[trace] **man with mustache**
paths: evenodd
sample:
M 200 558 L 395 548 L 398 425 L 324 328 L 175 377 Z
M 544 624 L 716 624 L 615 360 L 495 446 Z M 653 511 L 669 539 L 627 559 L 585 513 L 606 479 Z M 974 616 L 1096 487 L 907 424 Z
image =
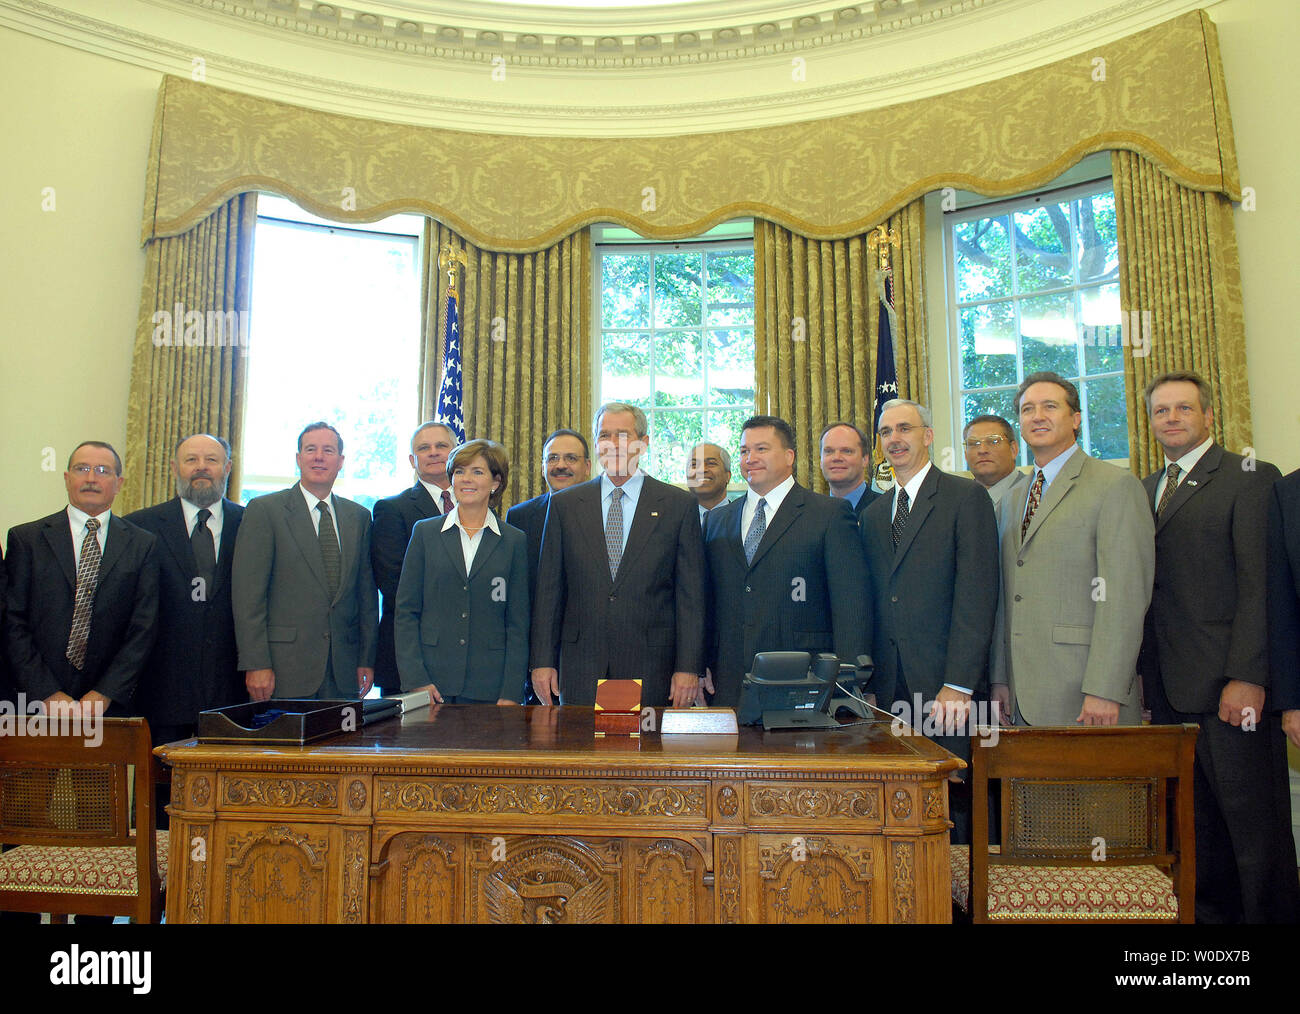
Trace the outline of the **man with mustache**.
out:
M 1000 416 L 987 414 L 970 419 L 963 431 L 965 460 L 974 480 L 986 489 L 996 509 L 1020 476 L 1015 467 L 1018 447 L 1011 424 Z
M 158 612 L 158 562 L 155 536 L 124 518 L 112 515 L 111 506 L 123 483 L 121 459 L 110 444 L 87 440 L 73 449 L 64 478 L 69 505 L 51 516 L 10 529 L 6 559 L 5 638 L 14 686 L 30 702 L 39 700 L 64 711 L 128 716 L 140 677 L 156 637 Z
M 591 466 L 587 439 L 572 429 L 563 428 L 553 431 L 544 441 L 542 459 L 544 475 L 548 490 L 540 495 L 510 508 L 506 516 L 507 523 L 525 532 L 527 539 L 529 570 L 530 595 L 535 595 L 539 559 L 547 509 L 551 494 L 590 479 Z
M 376 652 L 375 681 L 384 694 L 400 692 L 400 677 L 396 661 L 394 620 L 396 595 L 402 567 L 414 525 L 421 520 L 448 514 L 456 503 L 445 465 L 457 442 L 451 429 L 446 424 L 430 421 L 420 425 L 411 437 L 408 460 L 417 475 L 414 485 L 398 494 L 377 500 L 374 506 L 371 536 L 371 562 L 374 578 L 382 597 L 382 608 Z
M 157 536 L 159 544 L 159 636 L 142 675 L 136 707 L 148 720 L 155 745 L 194 736 L 199 711 L 244 702 L 248 695 L 238 666 L 230 586 L 234 547 L 244 508 L 225 497 L 232 464 L 230 444 L 223 438 L 207 434 L 194 434 L 177 443 L 171 464 L 177 496 L 133 513 L 126 519 Z

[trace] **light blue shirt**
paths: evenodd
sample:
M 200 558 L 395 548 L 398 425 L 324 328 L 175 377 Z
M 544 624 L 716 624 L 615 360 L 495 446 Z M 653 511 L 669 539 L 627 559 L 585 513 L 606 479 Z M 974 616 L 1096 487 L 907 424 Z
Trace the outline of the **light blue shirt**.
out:
M 1030 473 L 1030 482 L 1029 487 L 1031 491 L 1038 470 L 1043 472 L 1044 480 L 1040 500 L 1046 497 L 1047 490 L 1073 454 L 1080 449 L 1077 443 L 1071 446 L 1043 466 L 1034 465 L 1034 471 Z M 1020 514 L 1022 520 L 1028 507 L 1029 497 L 1029 492 L 1027 492 Z
M 621 503 L 623 522 L 622 549 L 625 549 L 640 493 L 644 483 L 644 474 L 637 469 L 621 487 L 624 495 Z M 609 511 L 612 501 L 612 491 L 616 488 L 606 473 L 602 473 L 600 482 L 601 490 L 602 523 L 607 524 Z
M 856 512 L 858 505 L 866 491 L 868 486 L 865 480 L 842 498 L 847 499 Z

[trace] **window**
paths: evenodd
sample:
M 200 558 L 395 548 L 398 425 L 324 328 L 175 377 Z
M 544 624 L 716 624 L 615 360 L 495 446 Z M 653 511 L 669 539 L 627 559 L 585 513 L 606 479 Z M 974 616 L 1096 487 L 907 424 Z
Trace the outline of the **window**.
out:
M 707 236 L 743 237 L 678 243 L 612 242 L 608 239 L 636 238 L 626 230 L 606 228 L 596 248 L 599 301 L 601 375 L 598 402 L 623 401 L 646 411 L 651 438 L 644 469 L 665 482 L 684 482 L 688 450 L 701 440 L 716 443 L 735 454 L 742 424 L 754 411 L 754 254 L 750 222 L 723 225 Z
M 298 479 L 295 458 L 297 436 L 306 423 L 323 419 L 335 426 L 343 437 L 345 464 L 334 490 L 366 506 L 410 484 L 408 433 L 417 424 L 421 270 L 419 248 L 423 218 L 401 214 L 370 225 L 345 227 L 313 217 L 282 198 L 259 194 L 251 297 L 247 391 L 244 419 L 242 501 L 291 485 Z
M 951 212 L 945 216 L 945 240 L 948 253 L 948 294 L 955 374 L 958 384 L 958 435 L 964 421 L 984 413 L 996 413 L 1019 425 L 1011 406 L 1018 384 L 1028 373 L 1052 369 L 1079 386 L 1082 412 L 1081 444 L 1089 454 L 1106 459 L 1127 458 L 1128 443 L 1118 278 L 1118 252 L 1113 190 L 1109 179 L 1049 193 Z

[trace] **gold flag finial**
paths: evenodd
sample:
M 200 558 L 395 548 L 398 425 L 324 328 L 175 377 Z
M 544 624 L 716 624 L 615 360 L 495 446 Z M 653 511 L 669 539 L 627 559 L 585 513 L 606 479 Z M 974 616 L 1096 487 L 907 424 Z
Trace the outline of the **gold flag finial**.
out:
M 463 267 L 468 267 L 468 258 L 463 249 L 455 248 L 450 244 L 444 244 L 440 250 L 438 263 L 440 269 L 448 274 L 448 289 L 454 295 L 457 291 L 456 268 L 457 264 Z
M 877 254 L 879 271 L 888 274 L 891 270 L 891 246 L 901 248 L 901 238 L 897 229 L 887 227 L 882 223 L 869 233 L 867 240 L 868 248 Z

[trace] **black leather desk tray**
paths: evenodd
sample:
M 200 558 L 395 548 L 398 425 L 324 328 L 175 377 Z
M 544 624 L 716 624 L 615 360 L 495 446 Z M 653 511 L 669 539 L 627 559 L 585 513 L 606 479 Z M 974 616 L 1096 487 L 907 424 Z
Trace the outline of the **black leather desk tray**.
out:
M 272 699 L 265 701 L 247 703 L 199 712 L 198 736 L 199 742 L 301 745 L 334 735 L 359 729 L 364 721 L 360 700 Z

